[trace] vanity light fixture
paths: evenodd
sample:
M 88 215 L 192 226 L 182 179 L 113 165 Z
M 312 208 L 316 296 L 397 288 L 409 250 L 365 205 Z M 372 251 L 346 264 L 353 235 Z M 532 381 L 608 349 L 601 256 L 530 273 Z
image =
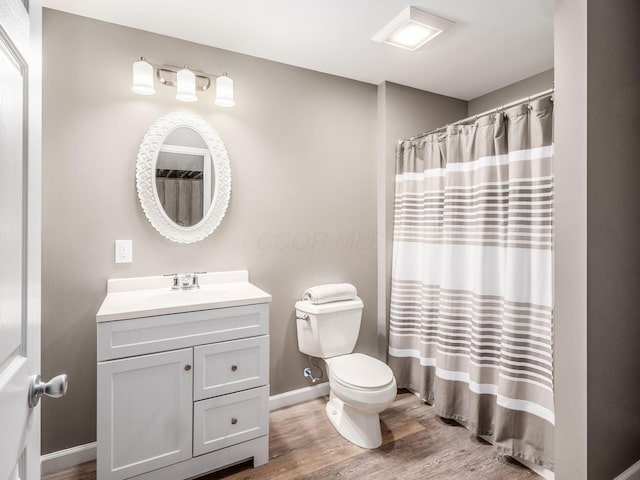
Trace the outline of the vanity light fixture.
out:
M 235 106 L 233 86 L 233 81 L 226 72 L 219 76 L 216 80 L 216 97 L 215 101 L 216 105 L 227 107 Z
M 154 75 L 163 85 L 177 87 L 176 99 L 187 102 L 194 102 L 198 100 L 196 91 L 206 91 L 212 86 L 212 79 L 216 78 L 216 90 L 215 103 L 220 106 L 227 107 L 234 106 L 233 80 L 228 76 L 226 72 L 221 75 L 213 74 L 183 67 L 178 67 L 170 65 L 154 64 L 142 57 L 133 63 L 133 81 L 131 90 L 136 93 L 144 95 L 152 95 L 156 93 L 154 85 Z
M 447 29 L 454 25 L 454 22 L 426 12 L 410 5 L 388 24 L 372 37 L 373 41 L 385 43 L 412 51 L 415 51 Z
M 156 93 L 154 86 L 154 81 L 153 74 L 154 70 L 152 65 L 145 61 L 142 57 L 139 61 L 133 63 L 133 83 L 131 88 L 133 92 L 143 95 L 152 95 Z
M 185 102 L 193 102 L 197 101 L 196 90 L 196 77 L 193 72 L 185 67 L 177 72 L 177 90 L 176 99 Z

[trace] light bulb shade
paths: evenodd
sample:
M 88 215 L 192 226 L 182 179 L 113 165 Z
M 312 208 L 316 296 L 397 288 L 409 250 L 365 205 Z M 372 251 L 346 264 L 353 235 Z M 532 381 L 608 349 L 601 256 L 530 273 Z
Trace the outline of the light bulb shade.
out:
M 156 93 L 154 86 L 154 71 L 153 66 L 144 60 L 141 60 L 133 63 L 133 80 L 131 90 L 136 93 L 144 95 L 152 95 Z
M 234 97 L 234 93 L 233 80 L 225 74 L 224 74 L 216 79 L 216 93 L 215 104 L 219 106 L 230 107 L 235 105 Z
M 177 71 L 177 90 L 176 99 L 187 102 L 193 102 L 197 101 L 196 90 L 196 78 L 194 73 L 185 68 Z

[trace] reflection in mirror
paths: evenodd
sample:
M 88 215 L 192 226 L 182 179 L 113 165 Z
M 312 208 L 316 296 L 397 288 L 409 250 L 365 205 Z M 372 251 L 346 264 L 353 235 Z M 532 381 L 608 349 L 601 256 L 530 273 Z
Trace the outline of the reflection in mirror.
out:
M 158 199 L 166 215 L 178 226 L 189 227 L 198 224 L 204 217 L 211 205 L 214 191 L 215 180 L 212 165 L 211 155 L 205 142 L 198 132 L 188 127 L 179 127 L 169 133 L 159 150 L 156 163 L 155 178 Z

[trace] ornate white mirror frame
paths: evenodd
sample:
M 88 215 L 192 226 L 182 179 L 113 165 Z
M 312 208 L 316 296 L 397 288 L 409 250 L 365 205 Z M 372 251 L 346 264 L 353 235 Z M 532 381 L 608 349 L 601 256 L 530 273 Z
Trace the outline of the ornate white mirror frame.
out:
M 155 229 L 166 238 L 179 243 L 192 243 L 202 240 L 209 235 L 217 228 L 225 214 L 229 203 L 231 187 L 231 173 L 227 151 L 218 133 L 206 120 L 195 114 L 188 112 L 172 112 L 160 118 L 149 128 L 140 146 L 136 166 L 136 182 L 139 199 L 144 212 Z M 211 206 L 199 223 L 188 227 L 178 225 L 167 216 L 160 202 L 155 181 L 156 165 L 160 148 L 169 133 L 179 127 L 188 127 L 199 133 L 210 151 L 214 172 L 214 182 Z

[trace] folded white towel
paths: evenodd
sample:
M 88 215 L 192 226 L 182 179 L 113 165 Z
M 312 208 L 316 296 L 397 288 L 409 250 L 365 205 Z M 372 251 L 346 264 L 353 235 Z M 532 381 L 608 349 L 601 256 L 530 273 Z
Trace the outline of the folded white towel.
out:
M 357 297 L 357 291 L 354 285 L 347 283 L 341 283 L 337 284 L 331 284 L 315 286 L 306 290 L 303 295 L 303 300 L 308 301 L 313 304 L 320 304 L 353 299 Z

